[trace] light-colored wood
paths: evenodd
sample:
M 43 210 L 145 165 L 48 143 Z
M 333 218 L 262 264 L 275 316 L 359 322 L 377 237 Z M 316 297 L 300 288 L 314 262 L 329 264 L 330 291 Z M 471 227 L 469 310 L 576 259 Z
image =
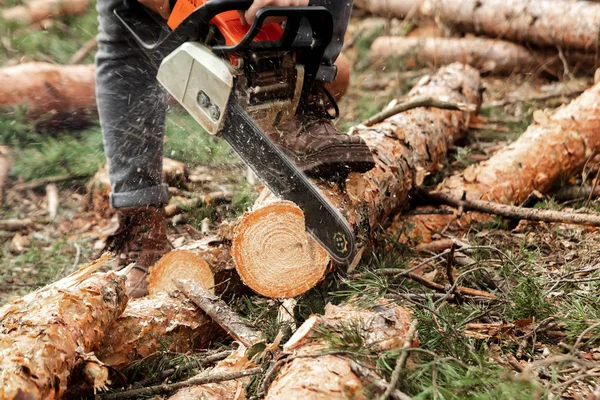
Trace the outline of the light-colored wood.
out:
M 67 380 L 73 368 L 82 355 L 91 351 L 105 337 L 105 331 L 124 309 L 127 302 L 124 277 L 120 276 L 113 272 L 103 273 L 92 273 L 109 260 L 106 256 L 81 268 L 73 274 L 52 284 L 13 301 L 0 308 L 0 399 L 59 399 L 66 390 Z
M 177 288 L 173 280 L 174 278 L 187 279 L 199 284 L 206 289 L 210 293 L 214 294 L 214 287 L 215 283 L 213 274 L 209 266 L 202 257 L 186 250 L 173 250 L 163 256 L 155 265 L 151 267 L 147 278 L 149 295 L 161 293 L 173 293 Z

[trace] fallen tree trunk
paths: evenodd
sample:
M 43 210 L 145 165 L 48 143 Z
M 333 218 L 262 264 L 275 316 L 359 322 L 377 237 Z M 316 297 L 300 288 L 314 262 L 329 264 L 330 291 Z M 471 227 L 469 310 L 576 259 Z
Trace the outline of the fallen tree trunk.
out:
M 327 305 L 324 316 L 313 315 L 302 325 L 284 346 L 283 350 L 289 357 L 268 389 L 265 399 L 269 400 L 298 398 L 307 399 L 339 400 L 346 399 L 364 399 L 369 398 L 365 389 L 372 384 L 371 376 L 367 384 L 353 371 L 353 361 L 347 356 L 332 353 L 336 351 L 324 337 L 324 331 L 329 335 L 341 337 L 350 326 L 360 334 L 365 347 L 372 348 L 376 352 L 402 348 L 411 324 L 411 314 L 404 308 L 380 301 L 374 309 L 361 309 L 352 305 L 335 306 L 331 304 Z M 412 346 L 417 346 L 418 340 L 410 340 Z M 351 343 L 343 343 L 351 347 Z M 265 385 L 270 385 L 266 380 Z
M 32 62 L 9 67 L 0 68 L 0 110 L 12 109 L 16 107 L 25 107 L 27 117 L 36 121 L 39 125 L 51 127 L 77 127 L 89 124 L 97 118 L 97 113 L 95 95 L 95 70 L 93 65 L 70 65 L 64 66 L 38 62 Z
M 588 161 L 600 151 L 600 84 L 597 84 L 568 104 L 561 107 L 552 114 L 540 111 L 534 113 L 534 123 L 515 141 L 482 163 L 467 167 L 462 173 L 449 177 L 436 187 L 435 192 L 440 192 L 459 199 L 464 195 L 470 199 L 477 199 L 506 204 L 521 204 L 534 191 L 548 193 L 559 180 L 568 178 L 580 172 Z M 430 241 L 432 233 L 440 231 L 446 227 L 456 230 L 461 230 L 474 220 L 481 221 L 490 217 L 486 214 L 467 213 L 458 218 L 454 215 L 417 215 L 399 218 L 398 223 L 410 232 L 409 237 L 420 237 L 420 241 Z
M 109 326 L 105 337 L 96 347 L 95 352 L 98 359 L 108 366 L 121 370 L 133 362 L 144 358 L 158 351 L 169 351 L 185 353 L 197 349 L 207 348 L 210 343 L 216 339 L 225 337 L 225 332 L 189 300 L 185 298 L 173 297 L 165 293 L 152 296 L 131 300 L 121 315 Z
M 540 46 L 548 46 L 565 50 L 577 50 L 595 53 L 598 47 L 598 22 L 600 18 L 600 5 L 584 1 L 575 2 L 564 0 L 539 0 L 535 1 L 525 0 L 363 0 L 356 3 L 366 10 L 381 14 L 402 17 L 415 8 L 417 15 L 423 17 L 434 17 L 439 21 L 454 27 L 461 32 L 470 32 L 522 43 L 526 42 Z
M 66 389 L 67 380 L 76 363 L 82 355 L 89 352 L 104 336 L 106 327 L 122 312 L 127 302 L 124 277 L 112 272 L 101 274 L 92 273 L 109 260 L 106 256 L 88 265 L 73 274 L 59 281 L 11 302 L 0 309 L 0 399 L 59 399 Z
M 2 13 L 2 20 L 9 22 L 16 22 L 22 24 L 30 24 L 50 18 L 54 18 L 69 15 L 76 15 L 85 13 L 89 8 L 89 0 L 30 0 L 24 4 L 6 9 Z
M 384 36 L 376 39 L 371 46 L 370 57 L 374 59 L 387 57 L 399 59 L 407 65 L 418 65 L 424 63 L 431 66 L 438 67 L 456 62 L 464 63 L 475 67 L 482 73 L 505 75 L 516 73 L 527 73 L 546 72 L 554 76 L 558 76 L 565 72 L 565 65 L 556 50 L 532 50 L 520 45 L 502 40 L 482 38 L 440 38 L 396 37 Z M 575 51 L 564 54 L 570 73 L 592 74 L 596 67 L 595 55 Z
M 418 108 L 391 117 L 384 122 L 369 128 L 359 126 L 352 134 L 361 136 L 372 150 L 376 163 L 375 168 L 366 174 L 351 174 L 344 187 L 319 183 L 321 189 L 346 217 L 356 234 L 359 251 L 357 259 L 375 231 L 406 205 L 411 190 L 421 184 L 428 173 L 440 168 L 445 152 L 452 141 L 461 136 L 468 123 L 470 113 L 430 108 Z M 253 210 L 242 217 L 236 225 L 231 253 L 235 261 L 236 268 L 244 283 L 261 295 L 272 297 L 292 297 L 305 292 L 323 279 L 329 267 L 329 258 L 322 248 L 305 232 L 303 215 L 299 208 L 292 203 L 275 199 L 267 194 L 258 198 Z M 480 83 L 477 71 L 461 64 L 453 64 L 422 80 L 409 94 L 409 98 L 418 97 L 442 98 L 446 101 L 480 106 Z

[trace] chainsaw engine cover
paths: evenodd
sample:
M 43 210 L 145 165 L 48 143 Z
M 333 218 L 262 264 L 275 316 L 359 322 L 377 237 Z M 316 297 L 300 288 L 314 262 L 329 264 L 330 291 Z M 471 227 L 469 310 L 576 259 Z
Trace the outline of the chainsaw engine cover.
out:
M 227 107 L 236 82 L 236 72 L 232 65 L 222 58 L 217 56 L 207 47 L 197 42 L 187 42 L 182 45 L 164 59 L 159 68 L 157 78 L 162 85 L 195 119 L 208 133 L 215 135 L 219 132 L 223 124 Z

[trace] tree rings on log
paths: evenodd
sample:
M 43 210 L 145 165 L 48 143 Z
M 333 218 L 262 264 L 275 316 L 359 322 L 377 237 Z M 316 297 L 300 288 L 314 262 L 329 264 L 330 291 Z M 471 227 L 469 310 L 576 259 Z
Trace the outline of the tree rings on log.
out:
M 300 208 L 290 201 L 276 201 L 261 207 L 245 215 L 237 226 L 232 245 L 232 253 L 238 273 L 246 285 L 259 294 L 267 297 L 280 298 L 294 297 L 307 291 L 324 278 L 329 262 L 329 257 L 325 250 L 306 232 L 304 215 Z
M 162 257 L 150 270 L 148 277 L 148 288 L 149 296 L 163 292 L 170 293 L 178 289 L 173 281 L 173 278 L 188 279 L 201 285 L 214 295 L 215 282 L 213 274 L 209 266 L 203 258 L 190 251 L 184 250 L 173 250 Z

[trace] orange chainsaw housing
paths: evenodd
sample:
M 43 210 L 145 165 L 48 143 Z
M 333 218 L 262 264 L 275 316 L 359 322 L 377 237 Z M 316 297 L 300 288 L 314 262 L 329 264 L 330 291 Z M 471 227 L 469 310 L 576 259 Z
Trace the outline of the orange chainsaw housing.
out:
M 227 45 L 232 46 L 239 43 L 250 29 L 249 25 L 243 26 L 240 20 L 238 12 L 234 10 L 230 10 L 217 15 L 210 21 L 217 27 L 224 37 Z M 173 9 L 167 22 L 168 26 L 173 30 L 196 9 L 201 6 L 209 0 L 178 0 Z M 273 41 L 278 40 L 282 35 L 283 29 L 279 23 L 269 23 L 263 25 L 253 41 Z

